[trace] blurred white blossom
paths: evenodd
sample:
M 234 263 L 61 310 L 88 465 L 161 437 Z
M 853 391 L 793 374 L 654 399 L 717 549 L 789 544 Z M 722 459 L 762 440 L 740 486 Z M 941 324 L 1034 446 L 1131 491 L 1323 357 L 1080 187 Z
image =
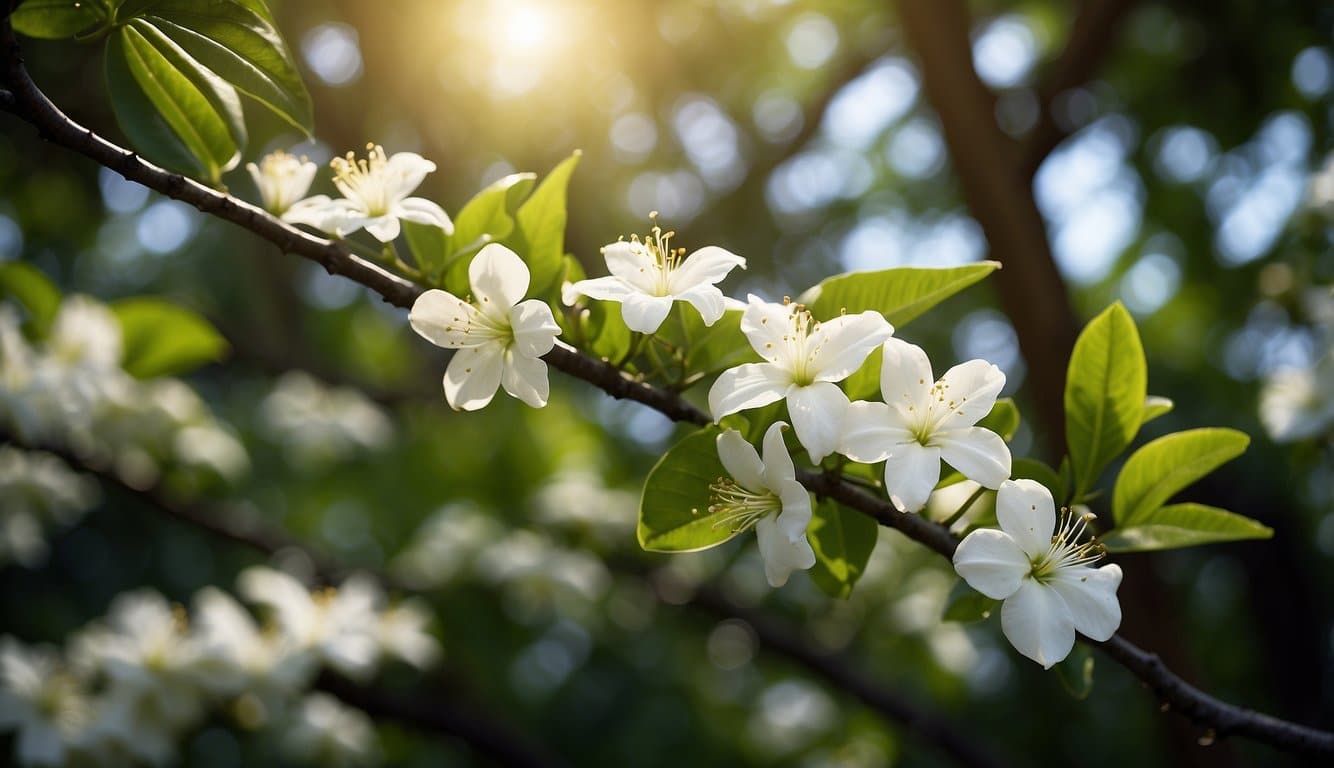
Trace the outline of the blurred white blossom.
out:
M 1277 371 L 1266 380 L 1260 395 L 1259 414 L 1261 422 L 1272 439 L 1279 443 L 1295 442 L 1320 436 L 1334 427 L 1334 353 L 1328 353 L 1313 366 L 1284 368 Z
M 378 754 L 375 730 L 369 718 L 362 712 L 343 704 L 331 695 L 315 693 L 304 698 L 283 734 L 282 747 L 293 758 L 324 766 L 343 766 L 362 765 L 376 762 Z
M 27 766 L 59 766 L 71 762 L 71 752 L 80 750 L 92 710 L 84 683 L 65 668 L 54 648 L 28 648 L 9 636 L 0 640 L 0 731 L 17 730 L 15 748 L 17 763 Z
M 394 437 L 393 423 L 381 409 L 357 390 L 338 387 L 327 387 L 303 372 L 290 372 L 283 375 L 261 404 L 260 410 L 264 431 L 283 448 L 294 464 L 310 467 L 346 459 L 360 452 L 384 448 Z
M 74 472 L 59 458 L 45 453 L 24 451 L 5 446 L 0 448 L 0 564 L 11 561 L 30 567 L 39 564 L 45 557 L 47 550 L 45 537 L 48 529 L 65 527 L 73 523 L 98 500 L 98 487 L 92 480 Z

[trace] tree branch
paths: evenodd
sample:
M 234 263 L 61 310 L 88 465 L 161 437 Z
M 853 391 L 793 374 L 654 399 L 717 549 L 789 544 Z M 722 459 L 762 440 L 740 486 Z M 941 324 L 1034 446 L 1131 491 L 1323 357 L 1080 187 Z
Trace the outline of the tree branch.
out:
M 957 0 L 900 0 L 902 20 L 926 65 L 923 84 L 940 113 L 972 207 L 987 234 L 993 251 L 1009 268 L 997 272 L 1002 295 L 1021 338 L 1031 340 L 1024 351 L 1039 391 L 1036 398 L 1049 430 L 1060 423 L 1065 360 L 1072 345 L 1073 312 L 1044 237 L 1042 224 L 1026 182 L 1016 184 L 1017 169 L 1003 167 L 1007 144 L 991 113 L 977 107 L 993 101 L 971 67 L 965 10 Z M 72 121 L 53 105 L 29 78 L 8 22 L 0 24 L 0 70 L 16 99 L 7 109 L 36 127 L 43 137 L 87 157 L 143 185 L 243 227 L 285 250 L 313 261 L 376 292 L 393 305 L 408 308 L 423 289 L 358 258 L 337 243 L 302 232 L 254 206 L 157 167 Z M 1101 646 L 1107 654 L 1146 683 L 1164 703 L 1221 738 L 1235 732 L 1282 749 L 1334 757 L 1334 733 L 1298 725 L 1223 702 L 1183 682 L 1152 654 L 1117 636 Z M 641 402 L 679 421 L 705 425 L 709 417 L 674 393 L 631 380 L 615 367 L 558 346 L 545 359 L 555 368 L 600 387 L 613 396 Z M 958 543 L 941 525 L 905 513 L 834 476 L 804 472 L 801 478 L 815 493 L 831 497 L 896 529 L 949 558 Z

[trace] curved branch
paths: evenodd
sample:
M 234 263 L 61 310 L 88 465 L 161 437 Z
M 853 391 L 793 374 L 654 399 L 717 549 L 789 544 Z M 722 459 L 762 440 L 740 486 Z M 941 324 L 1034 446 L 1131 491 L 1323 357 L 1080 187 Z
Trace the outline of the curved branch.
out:
M 8 21 L 0 25 L 0 70 L 15 99 L 2 107 L 36 127 L 43 137 L 118 172 L 126 178 L 246 228 L 286 251 L 322 264 L 330 273 L 345 276 L 376 292 L 393 305 L 409 308 L 423 289 L 360 259 L 337 243 L 302 232 L 250 204 L 153 165 L 72 121 L 50 102 L 28 76 Z M 1281 749 L 1334 757 L 1334 733 L 1306 727 L 1223 702 L 1185 683 L 1152 654 L 1117 636 L 1099 646 L 1113 659 L 1147 684 L 1165 704 L 1221 737 L 1236 733 Z M 553 367 L 597 386 L 613 396 L 641 402 L 677 420 L 702 425 L 711 421 L 704 413 L 674 393 L 629 379 L 618 368 L 558 346 L 545 358 Z M 901 513 L 887 501 L 876 498 L 834 476 L 803 471 L 801 479 L 813 492 L 833 498 L 920 542 L 949 558 L 958 541 L 939 525 L 917 516 Z M 1061 317 L 1054 327 L 1072 329 L 1071 310 L 1063 287 L 1045 302 L 1031 301 L 1042 280 L 1030 284 L 1006 283 L 1019 291 L 1010 297 L 1026 307 L 1043 307 Z M 955 48 L 953 33 L 942 33 L 916 15 L 926 0 L 901 0 L 901 10 L 907 25 L 925 36 L 926 48 Z M 1011 184 L 993 184 L 1008 179 L 978 178 L 986 202 L 999 202 L 1003 212 L 1014 202 L 1003 199 Z M 1068 353 L 1070 340 L 1048 336 L 1051 329 L 1037 328 L 1037 337 L 1046 341 L 1044 359 L 1057 347 Z M 1028 241 L 1020 237 L 1006 264 L 1026 264 L 1039 260 L 1019 248 Z M 993 146 L 994 119 L 970 114 L 973 123 L 990 126 L 978 152 Z M 992 221 L 1002 235 L 1014 234 L 1014 222 Z M 944 83 L 927 78 L 927 92 L 936 94 Z M 1044 238 L 1036 246 L 1038 255 L 1049 254 Z M 1036 217 L 1029 196 L 1023 209 Z M 1000 272 L 1015 277 L 1013 269 Z M 1048 374 L 1038 380 L 1053 380 Z

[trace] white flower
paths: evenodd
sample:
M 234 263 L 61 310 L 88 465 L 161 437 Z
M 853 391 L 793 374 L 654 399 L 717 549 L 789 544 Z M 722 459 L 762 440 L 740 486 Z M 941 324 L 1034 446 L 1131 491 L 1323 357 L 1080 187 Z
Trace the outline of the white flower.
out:
M 0 564 L 12 560 L 27 566 L 34 566 L 41 562 L 47 551 L 44 535 L 45 528 L 70 524 L 96 502 L 98 495 L 98 485 L 89 478 L 75 473 L 58 457 L 42 453 L 24 451 L 5 446 L 0 448 Z
M 1318 436 L 1334 426 L 1334 352 L 1327 355 L 1313 367 L 1280 369 L 1268 378 L 1260 394 L 1259 409 L 1260 420 L 1272 439 L 1281 443 L 1300 441 Z
M 277 627 L 300 648 L 312 650 L 341 673 L 362 679 L 373 671 L 379 659 L 380 649 L 377 637 L 378 611 L 384 595 L 369 577 L 357 575 L 348 578 L 340 587 L 321 590 L 313 594 L 291 575 L 266 567 L 252 567 L 241 574 L 238 584 L 240 593 L 249 601 L 271 608 Z
M 815 556 L 805 534 L 813 513 L 809 493 L 795 478 L 795 470 L 781 433 L 789 426 L 781 421 L 770 426 L 763 439 L 763 461 L 752 446 L 735 430 L 726 430 L 716 439 L 719 456 L 732 479 L 722 479 L 710 487 L 714 502 L 709 509 L 710 514 L 720 516 L 716 525 L 728 525 L 738 532 L 754 525 L 768 583 L 774 587 L 784 586 L 793 570 L 807 569 L 815 564 Z
M 261 404 L 262 427 L 270 437 L 281 443 L 288 457 L 301 467 L 316 467 L 349 458 L 357 451 L 384 448 L 394 437 L 394 424 L 381 408 L 356 389 L 326 386 L 303 372 L 293 371 L 284 374 Z
M 344 198 L 335 200 L 321 194 L 297 202 L 282 216 L 287 222 L 307 224 L 343 237 L 363 228 L 379 241 L 386 243 L 396 240 L 401 230 L 400 219 L 436 226 L 452 234 L 454 226 L 448 215 L 435 203 L 420 197 L 408 197 L 420 184 L 426 175 L 436 170 L 436 164 L 413 152 L 399 152 L 388 158 L 382 146 L 368 145 L 368 157 L 358 161 L 353 153 L 333 160 L 334 182 Z
M 515 253 L 501 244 L 486 244 L 469 265 L 472 304 L 438 288 L 427 291 L 416 300 L 408 318 L 415 332 L 438 346 L 459 350 L 450 362 L 442 382 L 448 402 L 454 409 L 477 410 L 491 402 L 498 387 L 533 407 L 544 407 L 550 394 L 546 363 L 539 358 L 551 350 L 560 331 L 549 306 L 537 299 L 522 301 L 529 287 L 529 269 Z
M 198 657 L 194 668 L 200 684 L 216 692 L 233 695 L 248 691 L 263 690 L 289 694 L 306 685 L 314 671 L 314 656 L 299 647 L 288 635 L 261 631 L 252 616 L 231 596 L 213 587 L 207 587 L 195 595 L 191 642 Z
M 1062 527 L 1056 531 L 1056 515 L 1051 494 L 1043 485 L 1031 480 L 1004 481 L 997 494 L 996 511 L 1001 530 L 982 529 L 972 532 L 959 544 L 953 559 L 955 570 L 970 586 L 990 598 L 1005 601 L 1002 610 L 1002 629 L 1016 650 L 1047 668 L 1065 658 L 1073 647 L 1076 630 L 1093 640 L 1103 642 L 1112 636 L 1121 622 L 1121 610 L 1115 594 L 1123 576 L 1119 565 L 1111 564 L 1096 568 L 1089 566 L 1104 554 L 1097 541 L 1078 541 L 1092 515 L 1065 513 Z
M 4 637 L 0 642 L 0 731 L 17 730 L 16 749 L 18 763 L 27 766 L 57 766 L 72 763 L 69 753 L 79 747 L 91 715 L 91 707 L 84 686 L 62 666 L 56 652 L 45 648 L 27 648 L 11 637 Z
M 727 307 L 726 299 L 716 285 L 736 267 L 746 268 L 745 259 L 716 246 L 706 246 L 686 256 L 684 249 L 673 249 L 669 243 L 673 234 L 654 225 L 651 235 L 640 241 L 636 235 L 628 242 L 622 240 L 605 246 L 602 251 L 611 276 L 585 280 L 564 287 L 563 298 L 566 304 L 573 304 L 577 295 L 581 294 L 596 299 L 621 302 L 623 319 L 631 330 L 643 333 L 655 333 L 661 325 L 675 301 L 686 301 L 698 310 L 706 326 L 711 326 L 722 317 Z
M 724 371 L 709 391 L 709 405 L 715 421 L 738 411 L 761 407 L 785 398 L 797 437 L 815 464 L 837 450 L 847 397 L 835 384 L 855 372 L 874 348 L 890 337 L 894 330 L 881 314 L 869 311 L 816 323 L 803 305 L 786 302 L 782 304 L 767 303 L 752 295 L 740 325 L 753 349 L 767 362 L 746 364 Z
M 293 722 L 283 731 L 281 742 L 284 751 L 293 758 L 315 764 L 330 766 L 365 765 L 375 761 L 377 746 L 375 729 L 369 718 L 361 711 L 347 706 L 328 694 L 314 692 L 303 699 L 293 718 Z
M 376 636 L 381 647 L 386 654 L 398 657 L 418 668 L 428 667 L 439 658 L 440 650 L 438 643 L 426 630 L 431 620 L 431 614 L 424 604 L 416 601 L 405 601 L 383 611 L 376 626 Z
M 1330 153 L 1326 158 L 1320 169 L 1311 175 L 1308 183 L 1307 204 L 1313 209 L 1326 215 L 1334 215 L 1334 153 Z
M 100 371 L 119 369 L 122 355 L 122 332 L 120 322 L 112 311 L 99 301 L 83 295 L 71 295 L 63 301 L 53 323 L 47 343 L 48 353 L 58 361 L 68 366 Z
M 987 488 L 996 488 L 1011 475 L 1011 455 L 1002 438 L 988 429 L 973 426 L 990 412 L 1006 379 L 996 366 L 977 359 L 954 366 L 935 382 L 929 361 L 921 348 L 895 338 L 884 342 L 880 385 L 885 403 L 858 401 L 847 409 L 841 453 L 861 463 L 885 462 L 885 484 L 891 500 L 901 511 L 916 512 L 924 506 L 939 478 L 941 460 Z
M 298 157 L 283 151 L 275 151 L 263 157 L 258 165 L 252 162 L 245 165 L 260 194 L 263 205 L 272 214 L 281 216 L 307 194 L 317 171 L 317 165 L 303 157 Z

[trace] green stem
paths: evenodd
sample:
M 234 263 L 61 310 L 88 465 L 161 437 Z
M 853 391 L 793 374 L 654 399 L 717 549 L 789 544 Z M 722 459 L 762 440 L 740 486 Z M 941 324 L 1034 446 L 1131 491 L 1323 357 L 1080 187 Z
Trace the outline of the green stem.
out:
M 959 509 L 942 523 L 944 527 L 949 528 L 966 514 L 971 507 L 987 489 L 983 486 L 980 486 L 965 502 Z

